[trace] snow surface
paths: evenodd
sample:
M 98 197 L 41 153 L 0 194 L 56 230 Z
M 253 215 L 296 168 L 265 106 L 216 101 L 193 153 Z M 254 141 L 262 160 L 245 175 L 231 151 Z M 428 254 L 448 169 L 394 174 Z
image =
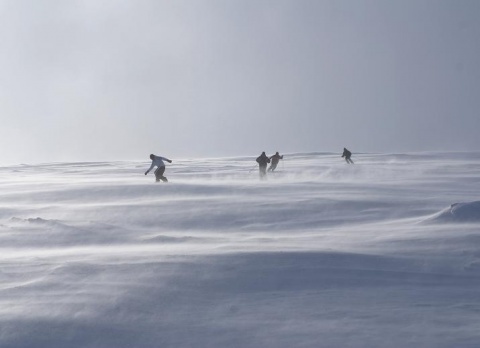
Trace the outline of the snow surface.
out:
M 266 181 L 259 180 L 253 157 L 175 160 L 166 170 L 170 183 L 154 183 L 154 175 L 143 176 L 150 162 L 54 163 L 0 167 L 0 347 L 320 347 L 480 347 L 480 153 L 353 154 L 354 165 L 347 165 L 338 153 L 288 154 Z

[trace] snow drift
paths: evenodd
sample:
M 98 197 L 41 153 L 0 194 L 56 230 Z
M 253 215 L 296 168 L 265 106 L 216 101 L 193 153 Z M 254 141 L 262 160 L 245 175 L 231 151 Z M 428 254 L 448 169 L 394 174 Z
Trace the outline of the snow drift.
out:
M 439 222 L 458 222 L 456 223 L 465 222 L 480 222 L 480 201 L 475 201 L 473 202 L 457 203 L 453 204 L 448 208 L 442 211 L 431 220 Z

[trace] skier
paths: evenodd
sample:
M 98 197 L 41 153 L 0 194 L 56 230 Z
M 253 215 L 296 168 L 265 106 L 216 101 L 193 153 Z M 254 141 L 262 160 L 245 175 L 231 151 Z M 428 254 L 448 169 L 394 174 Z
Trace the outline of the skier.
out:
M 271 160 L 271 164 L 269 168 L 268 167 L 268 171 L 272 171 L 273 172 L 276 168 L 278 164 L 280 159 L 283 159 L 283 155 L 279 155 L 279 152 L 276 152 L 274 155 L 269 158 Z
M 156 165 L 158 167 L 155 171 L 156 182 L 158 182 L 161 180 L 164 182 L 168 182 L 168 179 L 163 175 L 165 171 L 165 165 L 164 160 L 170 163 L 173 161 L 164 157 L 153 155 L 155 154 L 150 154 L 150 158 L 152 161 L 152 163 L 150 167 L 145 173 L 146 176 Z
M 270 163 L 270 159 L 266 156 L 265 152 L 261 152 L 263 153 L 256 159 L 256 161 L 259 165 L 259 170 L 260 178 L 264 178 L 266 174 L 267 164 Z
M 344 156 L 346 161 L 349 165 L 351 162 L 351 164 L 355 163 L 351 160 L 351 156 L 352 154 L 349 150 L 348 151 L 345 147 L 342 155 L 343 158 Z

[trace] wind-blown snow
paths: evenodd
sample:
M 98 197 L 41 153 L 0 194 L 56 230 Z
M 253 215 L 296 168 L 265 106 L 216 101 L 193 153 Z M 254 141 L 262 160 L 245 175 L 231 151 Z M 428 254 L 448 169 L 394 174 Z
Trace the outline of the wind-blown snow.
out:
M 175 160 L 165 171 L 170 183 L 154 183 L 153 175 L 143 176 L 150 162 L 54 163 L 0 167 L 0 347 L 414 347 L 478 347 L 480 340 L 478 317 L 480 310 L 480 153 L 353 154 L 355 165 L 346 165 L 338 153 L 288 154 L 266 181 L 259 180 L 254 157 Z

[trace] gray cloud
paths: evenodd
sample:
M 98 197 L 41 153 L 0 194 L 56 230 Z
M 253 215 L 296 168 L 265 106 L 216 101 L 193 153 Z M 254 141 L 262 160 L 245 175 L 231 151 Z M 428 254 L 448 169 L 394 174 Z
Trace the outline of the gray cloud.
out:
M 152 152 L 172 156 L 256 155 L 262 151 L 340 151 L 345 145 L 355 151 L 477 150 L 480 141 L 476 133 L 480 126 L 479 110 L 480 4 L 476 1 L 407 1 L 385 2 L 370 0 L 354 1 L 163 1 L 153 0 L 93 1 L 0 1 L 1 131 L 2 162 L 25 162 L 71 160 L 140 159 Z

